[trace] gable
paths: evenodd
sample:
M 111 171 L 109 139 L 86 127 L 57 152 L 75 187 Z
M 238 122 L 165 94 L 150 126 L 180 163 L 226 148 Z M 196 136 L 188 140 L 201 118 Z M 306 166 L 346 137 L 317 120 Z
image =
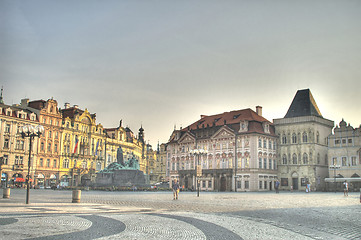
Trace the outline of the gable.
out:
M 227 138 L 234 137 L 235 135 L 233 131 L 228 127 L 226 126 L 221 127 L 211 138 L 214 139 L 223 138 Z

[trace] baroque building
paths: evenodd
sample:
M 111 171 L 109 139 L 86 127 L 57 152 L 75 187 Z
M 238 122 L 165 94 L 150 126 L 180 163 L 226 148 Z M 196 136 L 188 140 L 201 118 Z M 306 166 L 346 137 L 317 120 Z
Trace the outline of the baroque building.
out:
M 36 137 L 32 143 L 30 166 L 28 165 L 29 161 L 29 138 L 23 139 L 19 129 L 25 125 L 31 125 L 35 126 L 39 125 L 39 119 L 36 113 L 27 109 L 23 109 L 18 103 L 12 106 L 4 104 L 2 97 L 2 91 L 1 89 L 0 104 L 0 155 L 2 158 L 2 163 L 0 167 L 1 181 L 2 186 L 20 187 L 24 185 L 28 175 L 28 167 L 30 167 L 30 176 L 31 181 L 34 181 L 37 158 L 38 142 Z
M 35 186 L 42 188 L 53 187 L 57 185 L 59 181 L 60 150 L 60 146 L 62 134 L 62 116 L 58 108 L 57 101 L 53 99 L 32 101 L 30 103 L 28 99 L 23 99 L 21 106 L 36 113 L 39 119 L 40 124 L 44 127 L 44 133 L 40 136 L 39 141 L 35 173 Z
M 68 186 L 89 185 L 90 183 L 95 181 L 96 171 L 104 168 L 104 157 L 105 141 L 106 137 L 101 124 L 96 124 L 96 114 L 91 114 L 87 109 L 82 110 L 75 104 L 72 108 L 67 102 L 64 109 L 60 109 L 63 119 L 63 128 L 61 146 L 61 152 L 59 174 L 61 186 Z
M 279 138 L 278 151 L 278 175 L 281 181 L 280 189 L 289 190 L 292 188 L 295 190 L 305 190 L 307 183 L 310 183 L 313 190 L 325 190 L 325 179 L 328 175 L 327 139 L 331 132 L 334 125 L 333 121 L 323 118 L 309 89 L 304 89 L 297 92 L 284 118 L 274 120 L 275 131 Z
M 274 130 L 273 124 L 262 116 L 262 107 L 256 106 L 256 112 L 250 109 L 246 109 L 209 116 L 201 115 L 201 119 L 183 129 L 178 130 L 174 130 L 167 144 L 167 176 L 169 180 L 178 179 L 181 185 L 188 189 L 196 189 L 197 183 L 199 184 L 201 190 L 220 191 L 268 191 L 273 189 L 274 183 L 277 177 L 276 148 L 277 137 Z M 199 173 L 200 178 L 197 178 L 196 165 Z M 197 154 L 200 152 L 204 154 Z
M 358 191 L 361 187 L 361 126 L 358 128 L 354 128 L 348 124 L 342 119 L 338 126 L 334 127 L 333 133 L 328 136 L 328 150 L 329 178 L 325 180 L 328 182 L 328 190 L 336 190 L 334 189 L 343 190 L 343 183 L 346 179 L 350 184 L 349 186 L 351 191 Z

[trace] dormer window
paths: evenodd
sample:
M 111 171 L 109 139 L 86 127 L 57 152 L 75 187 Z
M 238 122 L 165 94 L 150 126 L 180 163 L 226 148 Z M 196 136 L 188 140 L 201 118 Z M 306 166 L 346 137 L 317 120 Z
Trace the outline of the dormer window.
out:
M 247 132 L 248 130 L 248 122 L 246 121 L 241 121 L 240 124 L 240 128 L 239 132 Z
M 6 114 L 7 116 L 11 116 L 12 111 L 9 109 L 7 111 L 6 109 Z
M 270 133 L 270 127 L 269 129 L 270 125 L 267 123 L 263 123 L 264 132 L 266 133 Z

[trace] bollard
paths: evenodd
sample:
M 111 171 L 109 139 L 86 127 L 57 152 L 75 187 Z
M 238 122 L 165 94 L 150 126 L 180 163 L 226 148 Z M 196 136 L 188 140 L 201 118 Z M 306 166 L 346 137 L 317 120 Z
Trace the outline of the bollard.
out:
M 73 190 L 72 197 L 72 203 L 80 203 L 81 197 L 81 190 Z
M 3 198 L 10 198 L 10 188 L 4 188 L 3 191 Z

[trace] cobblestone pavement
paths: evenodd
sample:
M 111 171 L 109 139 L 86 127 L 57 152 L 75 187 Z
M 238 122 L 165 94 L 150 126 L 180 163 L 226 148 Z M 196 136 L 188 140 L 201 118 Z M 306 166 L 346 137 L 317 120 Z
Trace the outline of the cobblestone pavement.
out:
M 294 239 L 361 239 L 361 206 L 359 193 L 350 193 L 349 197 L 344 197 L 342 193 L 322 193 L 282 192 L 278 194 L 269 192 L 261 193 L 221 193 L 201 192 L 200 198 L 193 192 L 184 192 L 180 194 L 180 199 L 173 201 L 171 192 L 116 192 L 82 191 L 81 203 L 71 203 L 72 191 L 30 190 L 30 204 L 25 204 L 26 189 L 12 189 L 10 199 L 0 199 L 0 239 Z

